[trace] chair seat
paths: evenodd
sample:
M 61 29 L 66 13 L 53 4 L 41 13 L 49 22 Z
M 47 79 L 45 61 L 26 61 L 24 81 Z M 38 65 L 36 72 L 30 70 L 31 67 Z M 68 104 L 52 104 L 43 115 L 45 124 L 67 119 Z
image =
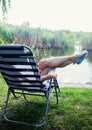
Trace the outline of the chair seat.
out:
M 17 45 L 11 44 L 6 44 L 4 45 L 0 45 L 0 71 L 2 75 L 2 76 L 6 82 L 7 86 L 8 86 L 8 90 L 5 104 L 3 116 L 4 120 L 8 121 L 9 122 L 23 124 L 35 126 L 39 126 L 38 127 L 45 125 L 46 123 L 48 112 L 48 106 L 50 98 L 51 92 L 52 94 L 52 89 L 54 89 L 56 94 L 56 100 L 58 104 L 58 96 L 57 92 L 58 88 L 58 84 L 56 80 L 52 79 L 43 82 L 41 79 L 38 68 L 36 62 L 35 57 L 34 59 L 33 53 L 29 47 L 28 46 L 16 44 Z M 35 93 L 39 92 L 39 94 L 38 96 L 44 96 L 46 99 L 46 110 L 44 116 L 43 122 L 41 123 L 30 123 L 24 122 L 8 119 L 7 114 L 8 103 L 10 98 L 9 98 L 12 93 L 16 99 L 17 98 L 17 94 L 19 94 L 23 96 L 26 101 L 26 94 L 32 95 L 30 94 L 35 92 Z M 36 95 L 34 94 L 33 94 L 34 96 Z M 42 94 L 43 92 L 43 95 Z

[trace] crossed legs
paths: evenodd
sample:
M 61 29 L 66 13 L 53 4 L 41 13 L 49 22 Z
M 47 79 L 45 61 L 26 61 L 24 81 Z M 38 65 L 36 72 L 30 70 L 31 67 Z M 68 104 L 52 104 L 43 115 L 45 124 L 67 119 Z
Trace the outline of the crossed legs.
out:
M 47 74 L 48 74 L 49 70 L 52 68 L 57 67 L 61 67 L 61 68 L 66 66 L 75 62 L 77 57 L 83 56 L 85 53 L 85 51 L 81 52 L 80 54 L 76 54 L 68 56 L 61 56 L 49 58 L 43 59 L 38 62 L 38 66 L 41 70 L 41 71 L 40 75 L 43 76 Z

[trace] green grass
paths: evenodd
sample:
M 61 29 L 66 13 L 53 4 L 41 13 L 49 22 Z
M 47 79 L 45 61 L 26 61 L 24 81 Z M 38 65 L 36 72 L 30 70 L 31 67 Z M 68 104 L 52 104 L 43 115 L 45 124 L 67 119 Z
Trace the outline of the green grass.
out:
M 39 128 L 22 125 L 15 124 L 2 122 L 1 118 L 2 116 L 4 105 L 6 97 L 7 88 L 5 84 L 2 79 L 1 77 L 0 80 L 0 130 L 92 130 L 92 89 L 74 88 L 61 88 L 61 92 L 59 94 L 59 103 L 57 106 L 55 103 L 55 98 L 54 96 L 52 97 L 51 98 L 49 106 L 49 110 L 47 124 L 44 128 Z M 36 122 L 41 121 L 41 117 L 43 116 L 45 104 L 44 105 L 45 99 L 36 97 L 31 97 L 32 102 L 33 101 L 37 101 L 37 103 L 35 102 L 27 103 L 22 99 L 24 98 L 20 98 L 19 101 L 15 100 L 12 95 L 9 103 L 8 116 L 10 118 L 18 119 L 23 121 L 25 120 L 31 122 L 35 121 Z

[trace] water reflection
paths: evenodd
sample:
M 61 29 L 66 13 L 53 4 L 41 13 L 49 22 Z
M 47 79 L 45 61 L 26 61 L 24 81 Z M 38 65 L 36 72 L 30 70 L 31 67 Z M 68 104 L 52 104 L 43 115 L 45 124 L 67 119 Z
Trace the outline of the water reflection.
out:
M 56 72 L 58 76 L 58 81 L 62 83 L 62 82 L 65 83 L 71 82 L 74 83 L 92 83 L 92 52 L 89 52 L 88 57 L 79 65 L 74 65 L 72 64 L 66 67 L 62 68 L 58 68 L 57 67 Z M 46 49 L 48 50 L 44 49 L 45 50 L 39 49 L 33 50 L 35 55 L 35 57 L 37 61 L 37 62 L 41 59 L 46 57 L 57 56 L 71 55 L 72 54 L 75 52 L 78 52 L 79 51 L 78 48 L 76 49 L 69 49 L 65 50 L 57 49 L 50 49 L 52 50 Z
M 73 64 L 66 67 L 65 68 L 57 69 L 58 79 L 59 82 L 67 83 L 71 82 L 72 83 L 82 83 L 83 84 L 92 82 L 92 76 L 89 65 L 86 59 L 82 64 L 78 65 L 73 65 Z

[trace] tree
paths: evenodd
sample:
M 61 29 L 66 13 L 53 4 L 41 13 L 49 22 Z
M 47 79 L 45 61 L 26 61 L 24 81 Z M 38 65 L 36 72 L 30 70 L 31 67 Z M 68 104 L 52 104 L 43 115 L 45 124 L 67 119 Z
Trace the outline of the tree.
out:
M 10 7 L 11 0 L 0 0 L 0 4 L 3 16 L 4 19 L 7 18 L 5 17 L 8 11 L 8 10 Z

